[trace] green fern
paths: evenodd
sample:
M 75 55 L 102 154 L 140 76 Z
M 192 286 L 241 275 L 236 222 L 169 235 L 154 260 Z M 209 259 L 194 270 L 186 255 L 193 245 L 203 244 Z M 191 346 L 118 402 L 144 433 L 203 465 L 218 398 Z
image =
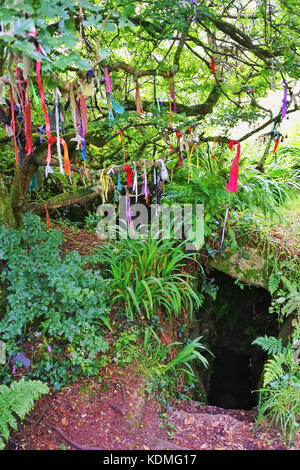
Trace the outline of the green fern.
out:
M 286 316 L 290 315 L 295 313 L 298 317 L 299 319 L 300 315 L 300 293 L 297 287 L 292 283 L 285 277 L 283 275 L 282 279 L 284 286 L 288 289 L 289 293 L 287 296 L 287 301 L 285 305 L 284 305 L 282 309 L 282 313 Z
M 287 302 L 282 309 L 282 313 L 286 316 L 296 313 L 299 317 L 300 313 L 300 294 L 298 293 L 290 293 L 287 298 Z
M 0 451 L 5 448 L 5 443 L 8 439 L 10 434 L 10 427 L 15 430 L 17 430 L 18 423 L 14 414 L 18 416 L 22 421 L 25 415 L 32 409 L 35 400 L 36 400 L 43 394 L 49 392 L 48 386 L 41 381 L 31 380 L 26 381 L 22 379 L 18 382 L 13 382 L 9 387 L 5 385 L 0 385 Z M 3 435 L 4 441 L 1 437 Z
M 272 382 L 277 381 L 285 375 L 287 371 L 286 369 L 290 367 L 292 362 L 291 353 L 289 350 L 287 353 L 280 353 L 276 355 L 272 358 L 267 361 L 265 365 L 264 370 L 263 387 L 265 387 Z
M 263 337 L 259 337 L 252 341 L 252 345 L 258 345 L 269 355 L 276 355 L 281 353 L 285 354 L 287 352 L 287 348 L 283 347 L 281 338 L 279 339 L 276 338 L 272 336 L 268 336 L 266 335 Z
M 272 273 L 269 278 L 268 283 L 268 289 L 271 294 L 272 296 L 277 289 L 280 281 L 280 278 L 277 273 Z

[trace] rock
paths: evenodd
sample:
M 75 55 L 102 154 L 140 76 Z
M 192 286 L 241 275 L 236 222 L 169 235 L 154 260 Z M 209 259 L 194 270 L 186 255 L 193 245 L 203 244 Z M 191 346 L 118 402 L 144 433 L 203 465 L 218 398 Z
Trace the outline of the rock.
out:
M 14 354 L 12 358 L 12 362 L 16 362 L 17 361 L 21 363 L 25 368 L 25 369 L 29 369 L 31 364 L 31 363 L 30 359 L 27 358 L 23 352 L 19 352 L 21 353 Z
M 136 388 L 130 398 L 130 403 L 125 411 L 124 418 L 123 431 L 129 434 L 135 435 L 139 430 L 146 402 L 145 385 L 143 384 Z
M 223 251 L 221 256 L 215 258 L 210 261 L 210 266 L 226 274 L 247 284 L 253 285 L 257 287 L 262 287 L 268 290 L 268 284 L 267 280 L 264 276 L 264 268 L 267 261 L 258 248 L 254 248 L 249 246 L 244 246 L 244 257 L 239 251 L 233 252 L 229 248 Z
M 67 426 L 68 425 L 68 421 L 66 417 L 63 417 L 61 421 L 61 422 L 63 426 Z
M 147 443 L 150 449 L 153 450 L 190 450 L 186 447 L 183 447 L 179 446 L 173 442 L 165 440 L 159 438 L 155 438 L 151 440 L 150 439 Z

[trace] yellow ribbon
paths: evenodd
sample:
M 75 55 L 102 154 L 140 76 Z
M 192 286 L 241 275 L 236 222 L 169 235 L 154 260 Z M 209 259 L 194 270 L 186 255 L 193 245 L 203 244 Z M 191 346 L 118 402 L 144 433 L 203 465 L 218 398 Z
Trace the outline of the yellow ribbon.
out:
M 106 202 L 107 200 L 109 185 L 109 178 L 104 169 L 103 168 L 100 172 L 100 182 L 102 189 L 102 194 L 103 202 Z

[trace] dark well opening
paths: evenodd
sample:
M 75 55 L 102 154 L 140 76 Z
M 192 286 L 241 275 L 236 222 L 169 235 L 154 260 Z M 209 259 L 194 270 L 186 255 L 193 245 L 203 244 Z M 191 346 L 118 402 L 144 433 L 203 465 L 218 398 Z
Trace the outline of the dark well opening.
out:
M 259 336 L 270 335 L 278 337 L 278 326 L 275 315 L 268 312 L 272 297 L 266 289 L 239 283 L 229 276 L 221 272 L 214 270 L 212 275 L 218 288 L 216 300 L 208 299 L 204 303 L 200 317 L 200 331 L 203 327 L 201 319 L 203 312 L 208 334 L 208 343 L 215 357 L 211 364 L 210 369 L 207 375 L 206 386 L 209 405 L 230 409 L 242 409 L 249 410 L 258 404 L 258 395 L 257 391 L 259 387 L 266 356 L 259 346 L 251 345 L 252 341 Z

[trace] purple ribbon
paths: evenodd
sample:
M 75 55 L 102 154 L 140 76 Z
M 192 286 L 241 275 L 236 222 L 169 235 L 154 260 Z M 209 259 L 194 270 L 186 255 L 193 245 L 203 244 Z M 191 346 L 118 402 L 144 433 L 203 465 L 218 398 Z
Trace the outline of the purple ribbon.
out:
M 132 218 L 134 215 L 131 209 L 130 204 L 130 198 L 127 186 L 126 189 L 126 217 L 127 223 L 130 229 L 131 234 L 133 239 L 135 238 L 135 233 Z
M 283 119 L 286 115 L 287 99 L 287 92 L 288 88 L 286 82 L 284 81 L 285 86 L 283 102 L 282 109 L 282 117 Z
M 175 97 L 174 91 L 172 91 L 171 96 L 173 100 L 174 104 L 174 110 L 173 108 L 174 113 L 177 113 L 177 111 Z
M 147 195 L 148 197 L 149 191 L 147 184 L 147 180 L 146 167 L 144 167 L 143 185 L 142 188 L 141 195 L 145 196 L 146 199 Z

